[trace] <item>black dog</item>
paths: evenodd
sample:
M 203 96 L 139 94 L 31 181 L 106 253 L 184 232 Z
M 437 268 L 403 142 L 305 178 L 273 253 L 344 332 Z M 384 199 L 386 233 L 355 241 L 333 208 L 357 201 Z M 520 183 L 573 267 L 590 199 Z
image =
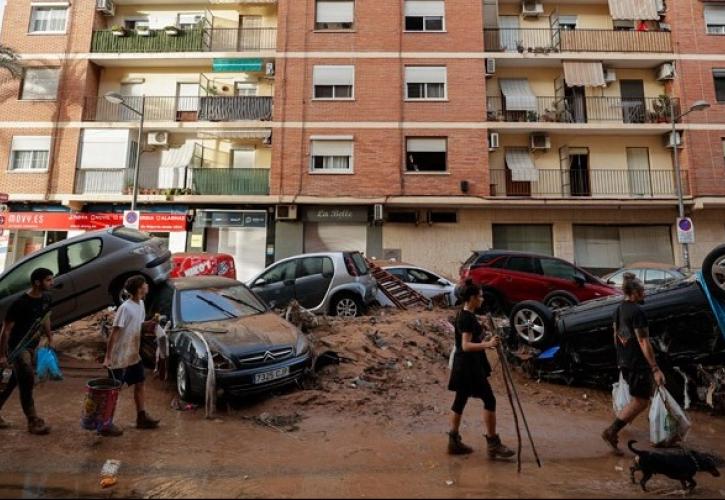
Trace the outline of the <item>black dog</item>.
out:
M 691 450 L 684 450 L 674 453 L 669 453 L 642 451 L 635 449 L 632 445 L 637 442 L 631 439 L 628 443 L 629 448 L 636 456 L 630 469 L 632 483 L 635 484 L 635 472 L 639 469 L 643 474 L 640 483 L 643 490 L 647 491 L 646 484 L 654 474 L 662 474 L 672 479 L 679 480 L 684 490 L 692 491 L 696 486 L 695 476 L 698 471 L 710 472 L 714 477 L 719 477 L 720 473 L 716 467 L 723 465 L 723 461 L 719 457 Z

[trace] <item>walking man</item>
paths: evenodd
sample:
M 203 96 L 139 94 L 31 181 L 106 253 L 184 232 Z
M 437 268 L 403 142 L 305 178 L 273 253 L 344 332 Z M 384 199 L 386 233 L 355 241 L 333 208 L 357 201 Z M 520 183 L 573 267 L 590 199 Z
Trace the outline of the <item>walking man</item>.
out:
M 17 386 L 18 387 L 22 409 L 27 419 L 29 432 L 38 435 L 49 434 L 50 427 L 37 415 L 33 397 L 34 381 L 33 356 L 42 335 L 47 336 L 49 346 L 52 341 L 50 318 L 51 299 L 48 292 L 53 286 L 53 272 L 45 268 L 37 268 L 31 273 L 30 280 L 31 288 L 11 304 L 2 325 L 0 333 L 0 368 L 4 368 L 9 363 L 12 367 L 13 373 L 5 389 L 0 394 L 0 410 Z M 0 428 L 5 428 L 10 425 L 0 417 Z M 8 359 L 16 351 L 14 355 L 14 359 Z
M 137 420 L 136 427 L 140 429 L 152 429 L 158 427 L 159 421 L 150 417 L 145 410 L 145 377 L 144 368 L 140 355 L 142 329 L 144 325 L 145 313 L 144 299 L 148 292 L 148 284 L 143 276 L 133 276 L 126 281 L 125 289 L 131 295 L 117 310 L 114 321 L 112 331 L 109 337 L 104 365 L 108 368 L 110 377 L 134 387 L 134 399 L 137 411 Z M 120 436 L 124 431 L 117 426 L 112 425 L 99 431 L 102 435 L 111 436 Z
M 601 435 L 604 440 L 618 454 L 622 453 L 618 446 L 618 433 L 647 408 L 653 393 L 652 380 L 659 386 L 665 385 L 665 378 L 656 361 L 653 348 L 650 342 L 647 318 L 640 304 L 644 302 L 645 291 L 641 282 L 633 273 L 625 273 L 622 287 L 626 298 L 614 313 L 614 341 L 617 353 L 618 365 L 629 386 L 631 401 L 617 416 L 614 421 Z

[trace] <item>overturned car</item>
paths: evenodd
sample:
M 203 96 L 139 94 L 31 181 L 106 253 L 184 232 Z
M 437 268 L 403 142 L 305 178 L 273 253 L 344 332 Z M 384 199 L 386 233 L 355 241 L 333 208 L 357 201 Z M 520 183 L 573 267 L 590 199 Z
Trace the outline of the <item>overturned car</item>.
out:
M 725 244 L 714 249 L 704 260 L 701 273 L 648 291 L 643 306 L 649 320 L 651 338 L 658 362 L 666 376 L 668 389 L 681 401 L 688 399 L 693 402 L 704 403 L 721 412 L 725 411 Z M 605 297 L 555 312 L 540 302 L 526 301 L 515 306 L 511 313 L 508 346 L 529 374 L 536 377 L 599 385 L 608 385 L 615 381 L 617 376 L 616 355 L 613 340 L 613 314 L 622 299 L 618 297 Z

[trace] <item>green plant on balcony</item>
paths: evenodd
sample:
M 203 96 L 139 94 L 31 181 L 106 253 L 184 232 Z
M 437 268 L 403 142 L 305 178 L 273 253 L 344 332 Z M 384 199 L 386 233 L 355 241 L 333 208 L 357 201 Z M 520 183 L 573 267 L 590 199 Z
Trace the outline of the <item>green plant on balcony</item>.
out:
M 179 33 L 179 28 L 173 25 L 169 25 L 169 26 L 164 27 L 164 31 L 167 35 L 172 36 L 177 36 Z
M 653 110 L 647 113 L 649 121 L 653 123 L 669 123 L 671 120 L 671 109 L 672 99 L 669 95 L 661 94 L 653 101 L 652 106 Z
M 122 37 L 127 35 L 127 31 L 125 27 L 121 25 L 115 25 L 111 26 L 111 31 L 114 36 L 117 36 Z
M 152 32 L 150 28 L 147 26 L 137 26 L 135 29 L 137 35 L 140 36 L 151 36 Z
M 537 112 L 533 111 L 528 111 L 526 114 L 526 121 L 529 122 L 537 122 L 539 119 L 539 115 Z

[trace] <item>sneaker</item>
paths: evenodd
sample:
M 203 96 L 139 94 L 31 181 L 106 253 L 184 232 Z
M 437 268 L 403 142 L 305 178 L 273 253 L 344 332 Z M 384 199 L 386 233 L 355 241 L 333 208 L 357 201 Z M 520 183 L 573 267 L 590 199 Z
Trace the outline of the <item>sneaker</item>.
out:
M 461 455 L 473 453 L 473 449 L 463 443 L 460 434 L 457 432 L 449 432 L 448 454 L 453 455 Z
M 498 457 L 503 458 L 510 458 L 514 456 L 516 452 L 503 445 L 498 435 L 495 435 L 492 437 L 485 436 L 487 443 L 487 451 L 489 459 L 494 459 Z
M 158 427 L 160 420 L 154 419 L 148 415 L 145 411 L 138 413 L 136 427 L 139 429 L 154 429 Z
M 113 424 L 109 426 L 101 429 L 96 432 L 103 437 L 117 437 L 123 435 L 124 432 L 122 428 Z
M 612 428 L 613 427 L 608 427 L 602 432 L 601 436 L 604 441 L 610 446 L 613 452 L 617 455 L 623 455 L 623 452 L 619 449 L 618 444 L 618 439 L 617 435 Z
M 47 435 L 50 431 L 50 426 L 46 425 L 43 419 L 37 417 L 30 420 L 28 424 L 28 432 L 35 435 Z

